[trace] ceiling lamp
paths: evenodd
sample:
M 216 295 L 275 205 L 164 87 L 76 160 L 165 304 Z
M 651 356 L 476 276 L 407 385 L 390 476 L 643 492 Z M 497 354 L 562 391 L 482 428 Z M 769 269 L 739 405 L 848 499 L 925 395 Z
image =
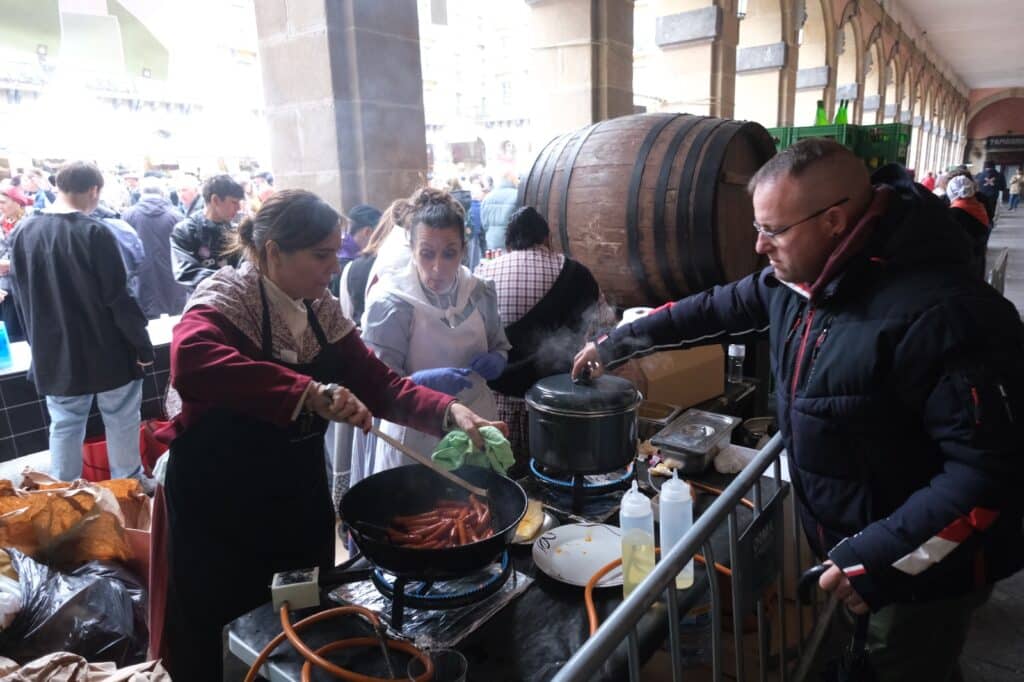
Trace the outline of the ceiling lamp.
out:
M 741 20 L 745 18 L 747 14 L 748 4 L 748 0 L 738 0 L 737 5 L 737 17 Z

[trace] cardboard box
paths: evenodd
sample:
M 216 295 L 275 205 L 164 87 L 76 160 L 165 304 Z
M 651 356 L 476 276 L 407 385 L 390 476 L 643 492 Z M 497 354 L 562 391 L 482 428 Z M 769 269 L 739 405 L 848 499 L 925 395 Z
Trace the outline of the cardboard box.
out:
M 643 386 L 638 386 L 646 400 L 674 405 L 685 409 L 720 395 L 724 392 L 725 380 L 724 354 L 720 345 L 713 345 L 684 350 L 665 351 L 648 356 L 635 361 Z

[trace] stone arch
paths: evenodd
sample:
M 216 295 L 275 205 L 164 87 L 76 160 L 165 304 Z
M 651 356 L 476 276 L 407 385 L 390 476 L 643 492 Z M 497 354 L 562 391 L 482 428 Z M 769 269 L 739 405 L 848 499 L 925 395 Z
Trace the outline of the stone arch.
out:
M 836 30 L 836 54 L 837 62 L 836 85 L 836 98 L 850 100 L 850 123 L 856 123 L 859 119 L 863 95 L 863 44 L 859 22 L 855 20 L 858 5 L 856 0 L 850 0 L 843 12 Z
M 926 118 L 926 106 L 928 102 L 930 87 L 928 72 L 925 64 L 920 61 L 920 55 L 915 54 L 916 60 L 907 71 L 911 85 L 910 107 L 911 117 L 909 122 L 912 126 L 910 147 L 908 153 L 908 165 L 915 169 L 919 169 L 924 148 L 922 142 L 924 135 L 923 129 Z
M 1024 87 L 1019 87 L 1015 88 L 1008 88 L 984 98 L 969 107 L 965 115 L 964 128 L 965 137 L 967 126 L 979 113 L 990 105 L 1002 100 L 1012 98 L 1024 98 Z
M 903 56 L 903 67 L 901 75 L 902 83 L 900 94 L 901 99 L 899 106 L 899 122 L 910 124 L 913 122 L 913 117 L 916 113 L 915 106 L 916 91 L 913 76 L 914 69 L 911 55 L 908 53 Z
M 794 126 L 813 126 L 817 100 L 823 100 L 828 111 L 834 104 L 836 79 L 835 34 L 831 0 L 805 0 L 806 18 L 802 26 L 797 26 L 797 40 L 799 45 L 797 85 L 794 110 Z
M 866 124 L 880 123 L 883 116 L 886 90 L 887 66 L 881 40 L 881 24 L 877 22 L 870 32 L 864 47 L 861 74 L 864 83 L 863 94 L 860 98 L 862 102 L 862 117 L 859 123 Z
M 931 168 L 923 168 L 928 164 L 933 141 L 933 132 L 938 93 L 938 83 L 933 70 L 926 64 L 922 69 L 923 78 L 920 79 L 921 86 L 919 140 L 915 167 L 920 175 Z
M 937 171 L 942 164 L 944 140 L 944 132 L 948 94 L 945 84 L 941 84 L 935 95 L 935 99 L 932 120 L 932 130 L 930 134 L 930 140 L 929 153 L 925 163 L 926 170 Z
M 734 118 L 755 121 L 767 127 L 774 127 L 779 124 L 780 102 L 780 76 L 786 55 L 785 4 L 784 0 L 748 0 L 745 14 L 739 22 L 739 37 L 737 45 L 735 101 Z
M 885 88 L 884 107 L 881 119 L 883 123 L 891 123 L 898 122 L 903 98 L 905 65 L 898 49 L 898 40 L 889 51 L 884 72 Z

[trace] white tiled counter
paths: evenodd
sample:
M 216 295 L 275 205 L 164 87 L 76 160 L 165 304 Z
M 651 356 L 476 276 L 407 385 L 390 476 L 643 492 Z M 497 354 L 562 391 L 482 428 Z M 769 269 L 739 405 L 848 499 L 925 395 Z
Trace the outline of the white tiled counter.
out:
M 48 449 L 48 428 L 50 421 L 44 399 L 38 395 L 33 384 L 26 377 L 31 361 L 30 346 L 25 342 L 11 343 L 12 366 L 0 370 L 0 462 Z M 179 318 L 175 316 L 150 321 L 147 328 L 155 351 L 155 362 L 147 370 L 144 378 L 142 412 L 143 419 L 161 418 L 163 401 L 169 374 L 169 347 L 174 326 Z M 94 403 L 87 427 L 87 436 L 97 436 L 103 433 L 102 421 Z

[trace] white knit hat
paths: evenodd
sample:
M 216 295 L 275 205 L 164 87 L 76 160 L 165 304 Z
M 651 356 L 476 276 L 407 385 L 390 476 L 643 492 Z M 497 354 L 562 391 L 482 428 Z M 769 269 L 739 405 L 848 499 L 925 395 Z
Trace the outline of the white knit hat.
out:
M 968 198 L 974 196 L 976 192 L 976 186 L 974 182 L 970 177 L 964 175 L 960 175 L 951 179 L 947 185 L 947 194 L 952 199 Z

